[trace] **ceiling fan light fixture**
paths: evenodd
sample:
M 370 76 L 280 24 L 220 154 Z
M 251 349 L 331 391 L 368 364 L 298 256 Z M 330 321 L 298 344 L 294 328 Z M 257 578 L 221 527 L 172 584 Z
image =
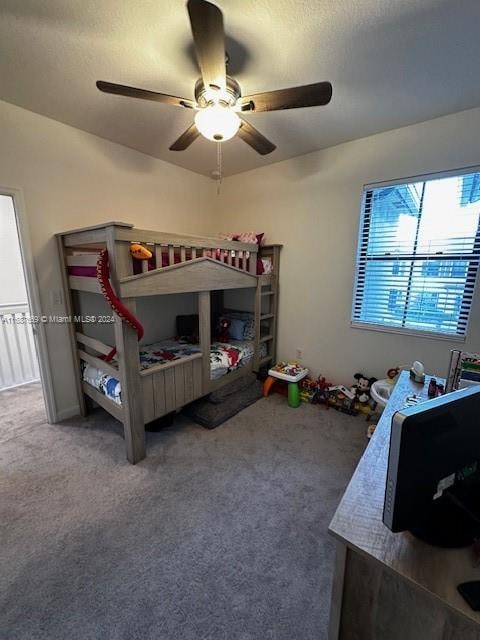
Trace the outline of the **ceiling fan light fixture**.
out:
M 240 124 L 240 120 L 236 112 L 228 107 L 216 104 L 206 107 L 198 111 L 195 117 L 195 123 L 198 129 L 203 136 L 212 141 L 221 142 L 231 139 L 238 131 Z
M 227 73 L 228 54 L 225 50 L 225 33 L 222 10 L 209 0 L 187 0 L 187 7 L 194 44 L 195 56 L 201 73 L 194 86 L 194 100 L 179 97 L 154 91 L 103 81 L 96 81 L 97 88 L 103 92 L 133 98 L 152 101 L 197 111 L 194 122 L 168 148 L 172 151 L 185 151 L 200 135 L 214 142 L 222 142 L 236 135 L 259 154 L 266 155 L 274 151 L 276 146 L 264 136 L 248 121 L 237 115 L 246 112 L 251 114 L 326 105 L 332 99 L 332 86 L 330 82 L 320 82 L 248 95 L 243 95 L 238 81 Z M 221 145 L 217 145 L 217 153 L 221 156 Z

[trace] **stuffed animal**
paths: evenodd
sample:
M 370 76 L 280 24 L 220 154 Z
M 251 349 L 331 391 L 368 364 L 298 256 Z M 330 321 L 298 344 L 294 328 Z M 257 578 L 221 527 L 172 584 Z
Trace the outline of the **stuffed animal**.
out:
M 229 332 L 230 322 L 229 320 L 225 318 L 221 318 L 219 324 L 219 332 L 218 336 L 219 342 L 225 342 L 225 343 L 229 341 Z
M 387 372 L 387 380 L 388 382 L 393 384 L 398 376 L 401 370 L 399 367 L 391 367 Z
M 353 376 L 356 381 L 356 383 L 351 387 L 351 391 L 355 393 L 356 398 L 356 402 L 357 402 L 363 405 L 368 405 L 371 399 L 370 392 L 371 385 L 378 380 L 374 377 L 369 378 L 361 373 L 357 373 Z
M 139 260 L 147 260 L 152 258 L 152 252 L 144 246 L 138 243 L 132 242 L 130 246 L 130 252 L 133 257 Z

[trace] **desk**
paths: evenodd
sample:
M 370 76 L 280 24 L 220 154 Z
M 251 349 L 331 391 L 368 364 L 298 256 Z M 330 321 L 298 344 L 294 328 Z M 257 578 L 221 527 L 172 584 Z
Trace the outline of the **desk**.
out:
M 480 613 L 473 612 L 456 590 L 456 585 L 461 582 L 480 579 L 480 569 L 475 567 L 470 549 L 441 549 L 425 544 L 407 532 L 394 534 L 382 523 L 382 517 L 388 460 L 390 429 L 392 415 L 404 406 L 406 396 L 416 393 L 426 397 L 429 378 L 423 386 L 412 382 L 407 372 L 402 372 L 373 436 L 351 480 L 329 527 L 329 532 L 337 540 L 336 559 L 330 616 L 329 640 L 480 640 Z

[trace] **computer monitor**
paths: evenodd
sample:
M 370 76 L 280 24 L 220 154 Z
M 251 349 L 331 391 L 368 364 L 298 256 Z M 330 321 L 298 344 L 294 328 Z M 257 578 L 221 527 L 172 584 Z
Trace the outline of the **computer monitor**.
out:
M 480 534 L 480 389 L 475 387 L 453 392 L 397 412 L 392 419 L 383 519 L 384 524 L 394 532 L 409 530 L 415 535 L 429 543 L 444 547 L 458 547 L 470 545 Z

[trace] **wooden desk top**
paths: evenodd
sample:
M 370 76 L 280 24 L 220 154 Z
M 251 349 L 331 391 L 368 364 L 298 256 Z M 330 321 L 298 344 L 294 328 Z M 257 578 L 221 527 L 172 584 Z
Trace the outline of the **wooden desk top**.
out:
M 480 580 L 480 568 L 475 566 L 471 549 L 439 549 L 414 538 L 409 532 L 393 533 L 382 523 L 383 507 L 388 460 L 391 420 L 394 413 L 405 406 L 405 398 L 413 393 L 427 397 L 428 377 L 425 385 L 416 384 L 410 380 L 408 372 L 403 371 L 398 381 L 370 442 L 355 471 L 329 527 L 329 532 L 348 547 L 381 564 L 387 569 L 409 581 L 416 587 L 426 591 L 438 598 L 446 605 L 480 624 L 480 613 L 473 611 L 458 593 L 456 587 L 459 583 L 474 580 Z

